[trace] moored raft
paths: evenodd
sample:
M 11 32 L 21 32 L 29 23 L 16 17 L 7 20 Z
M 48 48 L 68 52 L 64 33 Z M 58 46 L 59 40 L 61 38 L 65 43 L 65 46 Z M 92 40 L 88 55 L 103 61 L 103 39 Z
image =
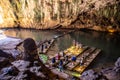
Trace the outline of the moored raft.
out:
M 45 41 L 40 44 L 38 44 L 39 52 L 40 53 L 47 53 L 47 50 L 48 52 L 51 46 L 52 46 L 55 41 L 55 39 L 53 39 Z M 43 48 L 43 50 L 40 49 Z
M 100 49 L 97 49 L 91 53 L 90 54 L 85 60 L 83 65 L 79 65 L 74 68 L 73 71 L 78 71 L 76 72 L 82 73 L 90 64 L 97 56 L 101 51 Z
M 72 61 L 66 65 L 67 69 L 69 70 L 73 70 L 73 68 L 74 68 L 78 65 L 80 64 L 80 60 L 84 57 L 84 59 L 87 58 L 88 55 L 96 49 L 93 47 L 90 48 L 85 51 L 80 55 L 77 56 L 76 59 L 77 57 L 76 62 L 75 61 L 73 66 L 72 64 L 73 62 Z

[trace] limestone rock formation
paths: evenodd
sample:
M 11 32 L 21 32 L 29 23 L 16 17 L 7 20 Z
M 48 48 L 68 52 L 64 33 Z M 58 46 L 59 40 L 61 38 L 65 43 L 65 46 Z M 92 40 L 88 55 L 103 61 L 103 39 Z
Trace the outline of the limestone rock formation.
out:
M 119 10 L 120 1 L 118 0 L 0 0 L 0 28 L 11 27 L 19 27 L 26 28 L 45 29 L 54 29 L 54 27 L 62 25 L 62 28 L 89 28 L 99 30 L 106 31 L 106 29 L 110 27 L 119 29 L 120 21 L 119 23 L 120 15 L 119 13 L 120 9 Z

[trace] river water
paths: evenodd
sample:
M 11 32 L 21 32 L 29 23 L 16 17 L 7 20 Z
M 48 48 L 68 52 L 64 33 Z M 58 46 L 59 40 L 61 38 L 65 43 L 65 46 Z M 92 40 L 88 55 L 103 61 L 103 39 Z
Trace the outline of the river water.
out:
M 97 68 L 104 67 L 108 66 L 113 65 L 113 64 L 117 59 L 120 55 L 120 34 L 114 34 L 110 33 L 100 32 L 85 30 L 80 30 L 82 31 L 76 31 L 64 36 L 65 37 L 62 37 L 58 39 L 57 40 L 56 44 L 57 46 L 57 50 L 60 51 L 65 49 L 71 46 L 72 45 L 72 41 L 75 40 L 83 44 L 94 47 L 99 48 L 103 51 L 102 52 L 92 63 L 89 68 Z M 22 29 L 18 30 L 12 29 L 7 29 L 9 30 L 4 30 L 4 32 L 6 35 L 20 38 L 24 39 L 30 37 L 36 40 L 37 41 L 39 41 L 53 38 L 59 35 L 63 34 L 63 32 L 57 31 L 48 31 L 32 30 L 26 30 Z

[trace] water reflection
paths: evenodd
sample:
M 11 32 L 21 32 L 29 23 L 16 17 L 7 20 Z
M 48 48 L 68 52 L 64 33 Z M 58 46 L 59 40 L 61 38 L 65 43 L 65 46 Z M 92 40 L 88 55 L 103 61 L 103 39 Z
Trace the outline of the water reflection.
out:
M 90 46 L 92 46 L 102 49 L 102 54 L 97 57 L 92 65 L 90 65 L 90 68 L 100 67 L 101 66 L 110 64 L 114 62 L 120 55 L 119 52 L 120 54 L 120 35 L 116 34 L 111 34 L 105 33 L 101 32 L 103 33 L 92 31 L 76 31 L 76 32 L 66 35 L 65 36 L 58 39 L 56 43 L 56 47 L 57 47 L 59 51 L 63 50 L 67 48 L 72 45 L 72 41 L 75 40 L 83 44 Z M 48 39 L 50 39 L 58 35 L 62 34 L 62 32 L 51 31 L 47 31 L 31 30 L 6 30 L 5 33 L 7 35 L 17 37 L 24 39 L 25 38 L 30 37 L 38 41 Z
M 5 31 L 5 34 L 8 36 L 16 37 L 24 39 L 29 37 L 35 39 L 33 40 L 39 41 L 48 39 L 48 40 L 54 37 L 55 36 L 60 35 L 58 34 L 62 34 L 54 31 L 45 31 L 33 30 L 29 30 L 19 29 L 21 30 L 13 29 L 15 30 L 11 29 L 9 29 Z

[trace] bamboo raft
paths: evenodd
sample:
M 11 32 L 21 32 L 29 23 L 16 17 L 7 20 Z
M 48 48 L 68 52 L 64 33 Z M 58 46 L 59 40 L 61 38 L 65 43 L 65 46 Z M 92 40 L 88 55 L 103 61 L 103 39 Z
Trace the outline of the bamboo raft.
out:
M 79 63 L 75 68 L 74 66 L 73 71 L 76 71 L 82 73 L 90 64 L 101 51 L 100 49 L 96 49 L 91 55 L 92 56 L 88 56 L 88 57 L 85 61 L 83 65 L 80 66 Z
M 72 53 L 68 54 L 70 52 L 64 52 L 64 56 L 68 55 L 68 61 L 64 61 L 65 59 L 65 57 L 61 57 L 61 58 L 63 61 L 63 66 L 65 66 L 69 63 L 71 62 L 71 58 L 73 55 L 77 56 L 84 52 L 84 51 L 89 47 L 85 46 L 81 48 L 78 49 L 80 50 L 77 50 L 77 54 Z M 57 62 L 52 66 L 57 67 L 59 66 L 57 66 L 59 63 L 59 61 L 55 61 Z M 51 62 L 51 58 L 48 62 L 49 64 Z M 74 46 L 70 47 L 73 48 L 73 47 Z
M 65 51 L 65 56 L 68 55 L 69 55 L 69 59 L 68 62 L 67 62 L 63 64 L 65 67 L 69 65 L 67 64 L 70 64 L 71 60 L 71 57 L 74 56 L 78 56 L 88 49 L 88 46 L 85 46 L 79 49 L 81 50 L 77 51 L 80 52 L 76 54 L 72 53 L 69 54 L 68 52 L 66 53 Z
M 77 58 L 74 64 L 75 65 L 72 65 L 72 61 L 69 61 L 65 66 L 66 69 L 70 71 L 76 72 L 80 74 L 87 68 L 90 64 L 97 56 L 101 51 L 102 50 L 92 47 L 86 47 L 81 53 L 76 55 L 76 59 Z M 80 61 L 84 56 L 83 64 L 81 66 Z M 68 48 L 67 50 L 69 50 Z M 69 54 L 68 52 L 67 54 Z M 85 47 L 85 46 L 84 45 L 84 47 Z
M 79 66 L 81 58 L 85 56 L 86 54 L 86 58 L 88 54 L 89 55 L 88 53 L 90 53 L 96 49 L 94 48 L 89 48 L 89 49 L 85 51 L 80 55 L 77 56 L 77 59 L 75 63 L 73 64 L 75 65 L 72 65 L 72 61 L 66 65 L 67 69 L 69 70 L 73 70 L 73 68 L 75 68 L 78 64 Z
M 47 41 L 46 42 L 44 42 L 44 45 L 46 45 L 48 47 L 43 50 L 43 53 L 47 53 L 49 50 L 54 43 L 55 42 L 55 39 L 52 39 L 50 40 L 50 44 L 49 45 Z M 39 48 L 42 46 L 39 46 Z M 42 45 L 43 45 L 43 44 Z M 40 52 L 41 52 L 41 51 Z

